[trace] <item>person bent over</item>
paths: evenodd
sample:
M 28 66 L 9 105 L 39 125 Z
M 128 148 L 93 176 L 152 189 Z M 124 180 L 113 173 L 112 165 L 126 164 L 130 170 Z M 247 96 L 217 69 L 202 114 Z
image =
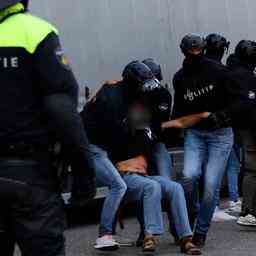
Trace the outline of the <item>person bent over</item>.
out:
M 155 175 L 149 168 L 149 163 L 152 156 L 155 144 L 154 136 L 150 128 L 144 126 L 140 120 L 147 116 L 147 105 L 140 101 L 140 96 L 138 101 L 130 106 L 127 119 L 127 126 L 130 131 L 130 135 L 127 141 L 119 150 L 119 156 L 116 165 L 124 180 L 127 186 L 127 199 L 132 200 L 141 201 L 143 211 L 144 227 L 144 233 L 143 252 L 150 252 L 155 251 L 156 247 L 156 243 L 155 236 L 161 234 L 163 229 L 161 203 L 161 199 L 166 199 L 169 205 L 168 214 L 172 216 L 176 231 L 180 240 L 181 252 L 191 255 L 200 255 L 201 251 L 192 242 L 192 233 L 188 217 L 185 198 L 183 189 L 181 185 L 164 177 Z M 147 122 L 144 118 L 145 125 Z

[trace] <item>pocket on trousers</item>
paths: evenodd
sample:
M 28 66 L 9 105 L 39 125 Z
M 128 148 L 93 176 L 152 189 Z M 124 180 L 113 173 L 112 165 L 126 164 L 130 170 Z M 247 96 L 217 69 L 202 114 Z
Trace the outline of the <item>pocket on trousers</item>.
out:
M 23 201 L 27 199 L 30 193 L 30 189 L 28 185 L 24 182 L 19 181 L 7 178 L 0 177 L 0 198 L 5 201 L 14 202 L 18 202 Z

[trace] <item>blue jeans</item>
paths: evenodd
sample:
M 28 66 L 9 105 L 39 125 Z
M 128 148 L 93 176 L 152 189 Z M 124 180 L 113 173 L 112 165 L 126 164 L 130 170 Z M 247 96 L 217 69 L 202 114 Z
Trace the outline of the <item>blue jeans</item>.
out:
M 236 145 L 234 145 L 231 151 L 227 164 L 226 168 L 226 172 L 228 184 L 229 200 L 232 201 L 236 202 L 239 198 L 238 185 L 238 178 L 240 170 L 239 148 L 237 145 Z M 220 203 L 220 189 L 218 192 L 217 205 L 221 204 Z
M 119 208 L 121 202 L 126 192 L 127 188 L 125 183 L 120 175 L 118 171 L 109 159 L 107 153 L 99 147 L 95 145 L 91 145 L 91 149 L 93 157 L 91 158 L 93 159 L 96 171 L 96 179 L 99 186 L 106 186 L 110 189 L 109 193 L 105 199 L 102 211 L 99 232 L 99 236 L 108 235 L 112 235 L 116 218 L 116 215 Z
M 156 176 L 157 175 L 167 178 L 171 179 L 173 175 L 173 166 L 172 159 L 166 147 L 163 143 L 157 143 L 154 148 L 153 160 L 154 164 L 154 170 L 158 171 L 157 172 Z
M 233 132 L 231 128 L 225 128 L 212 131 L 210 131 L 191 129 L 186 130 L 184 144 L 184 172 L 183 170 L 184 177 L 191 179 L 194 187 L 193 205 L 194 209 L 194 216 L 197 216 L 197 221 L 195 229 L 195 232 L 199 234 L 206 235 L 209 229 L 211 221 L 217 202 L 222 179 L 225 171 L 226 166 L 233 144 Z M 197 187 L 202 171 L 205 164 L 203 180 L 204 190 L 202 201 L 200 205 L 197 191 Z
M 163 226 L 162 215 L 161 200 L 162 198 L 167 200 L 169 205 L 168 215 L 172 217 L 177 234 L 180 238 L 192 235 L 192 232 L 189 224 L 185 198 L 183 189 L 181 185 L 177 183 L 163 177 L 159 176 L 148 176 L 146 177 L 134 174 L 130 175 L 124 175 L 124 179 L 127 185 L 128 189 L 128 198 L 132 200 L 137 200 L 142 202 L 143 206 L 139 206 L 143 208 L 144 222 L 144 232 L 147 234 L 159 234 L 163 233 Z

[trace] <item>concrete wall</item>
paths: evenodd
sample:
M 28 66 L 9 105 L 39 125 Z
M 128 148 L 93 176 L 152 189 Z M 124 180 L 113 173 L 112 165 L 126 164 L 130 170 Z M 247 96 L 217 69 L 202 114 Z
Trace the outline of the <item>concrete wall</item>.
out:
M 241 39 L 247 38 L 255 39 L 256 17 L 256 0 L 250 0 L 39 0 L 31 0 L 31 10 L 35 13 L 46 18 L 59 28 L 64 47 L 71 60 L 73 68 L 82 87 L 85 83 L 95 91 L 103 80 L 119 78 L 124 65 L 132 60 L 152 57 L 156 59 L 162 64 L 165 78 L 167 83 L 171 84 L 172 76 L 182 63 L 182 56 L 179 50 L 179 42 L 184 34 L 193 32 L 205 35 L 211 32 L 217 32 L 222 34 L 232 41 L 232 48 Z

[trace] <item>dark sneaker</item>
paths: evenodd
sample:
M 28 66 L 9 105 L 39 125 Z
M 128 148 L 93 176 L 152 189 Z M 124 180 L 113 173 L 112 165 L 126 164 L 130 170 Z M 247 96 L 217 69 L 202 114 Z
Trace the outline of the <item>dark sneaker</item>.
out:
M 151 253 L 155 252 L 157 243 L 156 240 L 156 238 L 152 235 L 146 235 L 143 242 L 143 252 L 146 253 Z
M 142 247 L 143 245 L 144 239 L 145 237 L 144 232 L 140 232 L 139 236 L 136 242 L 136 247 Z
M 206 240 L 206 235 L 196 233 L 193 235 L 192 242 L 195 246 L 196 246 L 200 248 L 203 248 L 205 246 Z

